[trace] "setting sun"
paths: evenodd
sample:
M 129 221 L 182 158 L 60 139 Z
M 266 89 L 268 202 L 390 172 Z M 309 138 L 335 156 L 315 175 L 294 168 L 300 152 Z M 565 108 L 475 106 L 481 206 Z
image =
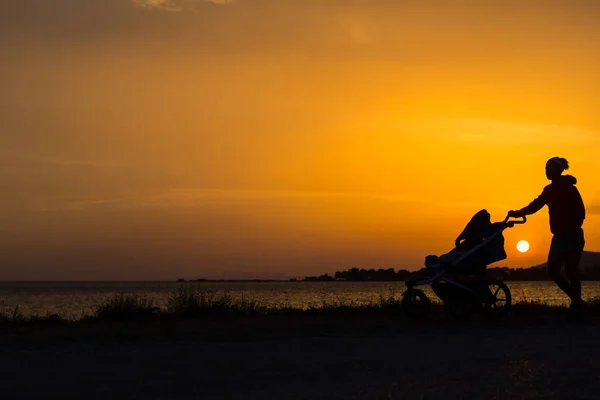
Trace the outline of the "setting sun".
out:
M 524 253 L 528 251 L 530 247 L 529 243 L 527 241 L 523 240 L 522 240 L 517 243 L 517 250 L 520 252 Z

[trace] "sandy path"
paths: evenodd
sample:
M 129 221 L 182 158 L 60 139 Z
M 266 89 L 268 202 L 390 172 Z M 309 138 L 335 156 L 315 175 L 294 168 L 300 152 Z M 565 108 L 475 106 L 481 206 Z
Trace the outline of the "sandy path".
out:
M 434 333 L 340 338 L 305 338 L 237 343 L 151 342 L 147 341 L 107 344 L 83 344 L 10 348 L 0 346 L 0 398 L 162 399 L 405 399 L 492 398 L 520 399 L 547 398 L 598 399 L 600 391 L 600 326 L 564 326 L 502 329 L 473 329 L 439 335 Z

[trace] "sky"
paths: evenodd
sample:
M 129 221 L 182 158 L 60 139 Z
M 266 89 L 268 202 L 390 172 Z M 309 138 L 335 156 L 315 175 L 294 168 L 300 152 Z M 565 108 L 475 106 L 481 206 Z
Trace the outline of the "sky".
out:
M 0 280 L 155 280 L 185 278 L 292 278 L 354 268 L 420 269 L 427 255 L 447 253 L 471 216 L 485 207 L 496 221 L 503 220 L 507 211 L 528 205 L 547 184 L 543 169 L 547 159 L 557 155 L 569 159 L 587 208 L 586 249 L 600 252 L 600 167 L 598 163 L 600 88 L 600 2 L 593 0 L 452 1 L 388 0 L 265 0 L 210 1 L 202 0 L 0 0 Z M 505 234 L 508 257 L 501 265 L 525 267 L 544 262 L 551 241 L 546 208 Z M 519 240 L 529 240 L 532 249 L 523 255 L 514 248 Z

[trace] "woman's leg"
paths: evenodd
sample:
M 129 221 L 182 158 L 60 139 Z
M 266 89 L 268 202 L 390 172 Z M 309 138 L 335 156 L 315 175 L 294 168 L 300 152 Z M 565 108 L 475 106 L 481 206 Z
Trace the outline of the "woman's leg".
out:
M 579 266 L 581 258 L 582 252 L 573 252 L 565 255 L 565 270 L 571 289 L 572 298 L 573 302 L 577 303 L 581 303 L 581 284 Z
M 565 259 L 564 254 L 550 252 L 548 259 L 548 273 L 549 277 L 553 280 L 562 291 L 566 293 L 573 302 L 573 292 L 570 284 L 567 280 L 561 273 L 561 268 L 565 263 Z

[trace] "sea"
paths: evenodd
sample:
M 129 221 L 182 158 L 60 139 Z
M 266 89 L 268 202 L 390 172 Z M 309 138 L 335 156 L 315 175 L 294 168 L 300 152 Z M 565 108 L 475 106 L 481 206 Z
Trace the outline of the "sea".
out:
M 91 315 L 98 306 L 120 294 L 136 294 L 151 300 L 158 307 L 165 308 L 169 297 L 183 285 L 190 286 L 200 291 L 216 293 L 226 293 L 235 299 L 253 300 L 266 306 L 304 308 L 330 304 L 369 303 L 390 295 L 400 298 L 406 287 L 403 282 L 335 282 L 273 281 L 271 282 L 192 282 L 188 283 L 168 282 L 0 282 L 0 312 L 10 314 L 16 311 L 26 316 L 56 314 L 69 319 L 79 319 L 87 315 Z M 511 291 L 513 301 L 537 301 L 550 305 L 568 305 L 568 298 L 551 282 L 506 282 Z M 600 282 L 583 282 L 584 299 L 600 297 Z M 435 302 L 436 296 L 426 286 L 425 291 Z

